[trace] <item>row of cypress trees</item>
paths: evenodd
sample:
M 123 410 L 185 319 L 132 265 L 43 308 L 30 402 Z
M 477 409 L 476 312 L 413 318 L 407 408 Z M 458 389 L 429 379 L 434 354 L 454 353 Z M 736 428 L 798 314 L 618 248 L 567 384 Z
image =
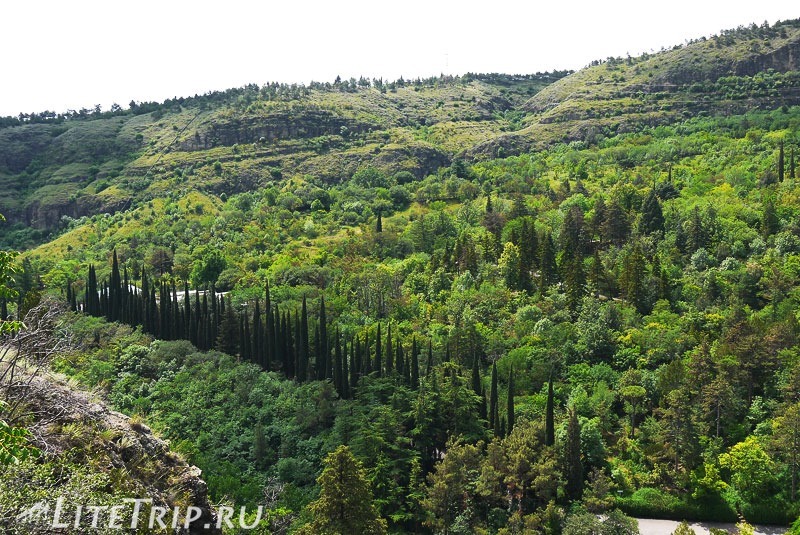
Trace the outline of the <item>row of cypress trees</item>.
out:
M 331 379 L 341 397 L 348 397 L 362 375 L 375 374 L 379 376 L 397 375 L 408 386 L 418 388 L 420 375 L 420 349 L 415 336 L 407 353 L 400 338 L 392 336 L 391 324 L 387 327 L 385 339 L 381 334 L 381 324 L 377 325 L 377 334 L 372 340 L 368 331 L 348 338 L 341 336 L 338 327 L 331 338 L 324 296 L 320 300 L 317 320 L 311 331 L 307 301 L 304 297 L 299 311 L 282 309 L 271 301 L 269 287 L 265 288 L 263 301 L 259 298 L 241 310 L 235 310 L 227 296 L 216 292 L 213 287 L 205 291 L 190 292 L 187 285 L 180 291 L 172 283 L 151 281 L 143 271 L 141 275 L 141 288 L 134 285 L 126 270 L 120 270 L 117 254 L 114 250 L 111 277 L 101 284 L 98 280 L 95 267 L 90 264 L 83 294 L 78 296 L 71 284 L 66 287 L 67 298 L 73 310 L 139 327 L 145 332 L 164 340 L 186 339 L 201 350 L 215 349 L 257 364 L 265 370 L 280 370 L 288 377 L 299 381 Z M 432 349 L 429 343 L 427 371 L 432 367 Z
M 321 296 L 313 336 L 312 346 L 307 298 L 303 298 L 300 310 L 283 310 L 271 300 L 269 286 L 265 287 L 264 299 L 256 298 L 251 307 L 235 310 L 228 296 L 215 292 L 213 285 L 209 290 L 190 292 L 186 284 L 180 293 L 173 282 L 153 283 L 143 271 L 140 288 L 134 285 L 126 270 L 120 271 L 117 253 L 113 251 L 111 277 L 99 285 L 95 267 L 90 264 L 83 294 L 80 298 L 70 284 L 65 291 L 72 310 L 128 324 L 164 340 L 187 340 L 203 351 L 215 349 L 257 364 L 264 370 L 282 371 L 286 377 L 298 381 L 331 380 L 341 398 L 351 398 L 361 377 L 367 375 L 396 377 L 402 383 L 414 389 L 419 387 L 421 374 L 430 375 L 433 364 L 433 344 L 428 341 L 425 369 L 420 370 L 421 349 L 416 337 L 412 337 L 410 350 L 406 351 L 400 336 L 393 335 L 391 322 L 387 326 L 384 336 L 379 322 L 373 338 L 369 329 L 350 337 L 343 337 L 337 327 L 331 341 L 325 299 Z M 481 382 L 480 356 L 473 358 L 472 385 L 474 392 L 482 401 L 479 405 L 480 414 L 497 436 L 506 436 L 514 427 L 514 368 L 509 373 L 506 417 L 499 416 L 497 367 L 492 364 L 489 397 Z M 547 402 L 552 403 L 552 387 Z M 445 360 L 450 361 L 448 345 Z

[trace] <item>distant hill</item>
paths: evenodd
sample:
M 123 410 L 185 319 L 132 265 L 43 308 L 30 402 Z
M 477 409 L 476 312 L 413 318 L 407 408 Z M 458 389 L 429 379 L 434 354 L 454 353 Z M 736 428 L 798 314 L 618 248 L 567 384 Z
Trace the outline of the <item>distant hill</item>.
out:
M 281 178 L 309 175 L 326 182 L 347 181 L 356 171 L 369 165 L 389 173 L 408 171 L 419 179 L 452 162 L 453 158 L 482 159 L 516 154 L 560 142 L 588 141 L 700 115 L 730 115 L 800 103 L 800 19 L 769 26 L 742 27 L 654 54 L 598 61 L 576 73 L 559 72 L 530 75 L 473 75 L 390 82 L 351 79 L 330 84 L 250 86 L 160 103 L 131 103 L 131 109 L 106 112 L 83 110 L 66 117 L 51 113 L 4 119 L 0 131 L 0 209 L 11 225 L 2 242 L 20 249 L 42 242 L 72 219 L 129 208 L 135 203 L 189 188 L 216 195 L 240 193 Z
M 710 38 L 703 38 L 653 54 L 624 58 L 610 58 L 600 61 L 556 82 L 535 95 L 521 107 L 526 112 L 525 127 L 517 132 L 502 134 L 473 148 L 470 154 L 484 156 L 514 153 L 546 145 L 555 141 L 594 140 L 598 137 L 633 131 L 642 126 L 665 124 L 702 114 L 735 115 L 758 109 L 771 109 L 800 103 L 800 20 L 791 20 L 769 27 L 752 25 L 725 32 Z
M 103 113 L 83 110 L 66 117 L 48 113 L 4 120 L 0 133 L 0 213 L 4 213 L 16 230 L 16 247 L 38 242 L 61 226 L 63 216 L 74 218 L 126 208 L 134 201 L 156 197 L 192 176 L 192 187 L 211 192 L 231 194 L 261 185 L 279 176 L 311 174 L 330 182 L 348 179 L 358 169 L 368 164 L 390 172 L 408 170 L 419 178 L 449 164 L 453 156 L 467 148 L 520 126 L 521 106 L 542 88 L 564 76 L 567 72 L 519 76 L 492 74 L 373 84 L 364 80 L 304 87 L 280 85 L 250 86 L 197 97 L 156 103 L 133 103 L 130 109 Z M 226 172 L 234 166 L 237 173 Z

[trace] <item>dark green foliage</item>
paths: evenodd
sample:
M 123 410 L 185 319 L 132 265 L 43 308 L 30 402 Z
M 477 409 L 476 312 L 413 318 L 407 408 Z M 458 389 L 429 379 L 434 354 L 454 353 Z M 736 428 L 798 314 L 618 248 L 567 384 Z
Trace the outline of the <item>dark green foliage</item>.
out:
M 639 233 L 645 235 L 651 234 L 664 231 L 664 219 L 660 202 L 656 194 L 655 189 L 651 189 L 645 198 L 641 210 L 641 217 L 639 221 Z
M 584 474 L 583 463 L 581 457 L 581 430 L 576 411 L 571 408 L 568 413 L 567 433 L 566 440 L 564 447 L 564 453 L 566 488 L 565 489 L 570 500 L 580 500 L 583 492 L 583 478 Z
M 513 364 L 509 371 L 507 390 L 507 411 L 506 420 L 507 432 L 504 434 L 510 434 L 513 430 L 515 422 L 515 405 L 514 401 L 515 393 L 514 375 Z
M 493 362 L 491 372 L 491 380 L 489 408 L 489 425 L 490 429 L 494 430 L 495 434 L 499 436 L 499 430 L 498 383 L 497 370 L 496 363 Z
M 555 402 L 554 397 L 554 393 L 552 371 L 548 381 L 547 396 L 545 414 L 545 445 L 551 446 L 555 444 L 555 419 L 554 414 L 555 410 L 554 405 Z

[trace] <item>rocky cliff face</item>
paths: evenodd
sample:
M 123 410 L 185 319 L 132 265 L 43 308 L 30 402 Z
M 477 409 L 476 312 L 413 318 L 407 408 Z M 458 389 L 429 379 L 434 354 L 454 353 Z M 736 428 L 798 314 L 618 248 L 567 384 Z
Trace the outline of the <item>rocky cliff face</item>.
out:
M 200 508 L 201 514 L 187 529 L 182 528 L 183 518 L 179 523 L 179 527 L 171 531 L 177 535 L 212 534 L 222 533 L 216 528 L 217 516 L 208 499 L 207 488 L 199 468 L 191 466 L 170 451 L 168 444 L 154 435 L 147 426 L 109 408 L 86 392 L 75 390 L 59 379 L 51 377 L 38 377 L 32 380 L 26 399 L 33 414 L 39 415 L 30 426 L 35 445 L 45 452 L 48 458 L 53 459 L 77 447 L 74 429 L 82 429 L 79 435 L 88 456 L 105 459 L 108 465 L 102 469 L 128 475 L 132 481 L 122 486 L 126 488 L 138 488 L 139 492 L 130 498 L 152 499 L 152 506 L 165 507 L 171 512 L 177 505 L 182 511 L 191 506 Z M 31 480 L 30 485 L 41 484 Z M 0 517 L 0 527 L 4 523 Z
M 183 151 L 194 151 L 205 150 L 218 146 L 230 146 L 237 144 L 264 142 L 272 142 L 289 139 L 308 139 L 326 135 L 341 135 L 342 133 L 363 134 L 375 126 L 339 116 L 327 110 L 303 110 L 294 113 L 286 112 L 274 113 L 264 117 L 240 117 L 225 121 L 217 121 L 204 127 L 198 128 L 190 138 L 178 144 L 177 149 Z

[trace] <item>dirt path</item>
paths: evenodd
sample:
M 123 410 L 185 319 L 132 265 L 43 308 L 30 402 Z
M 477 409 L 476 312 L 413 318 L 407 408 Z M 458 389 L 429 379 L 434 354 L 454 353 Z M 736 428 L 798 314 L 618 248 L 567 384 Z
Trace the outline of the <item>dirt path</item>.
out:
M 643 519 L 637 518 L 639 525 L 639 530 L 642 535 L 670 535 L 680 523 L 676 521 L 652 519 Z M 690 527 L 694 530 L 697 535 L 709 535 L 709 528 L 715 528 L 727 530 L 730 533 L 736 533 L 735 524 L 729 523 L 699 522 L 690 522 Z M 783 535 L 788 531 L 788 527 L 774 526 L 763 526 L 755 525 L 755 535 Z

